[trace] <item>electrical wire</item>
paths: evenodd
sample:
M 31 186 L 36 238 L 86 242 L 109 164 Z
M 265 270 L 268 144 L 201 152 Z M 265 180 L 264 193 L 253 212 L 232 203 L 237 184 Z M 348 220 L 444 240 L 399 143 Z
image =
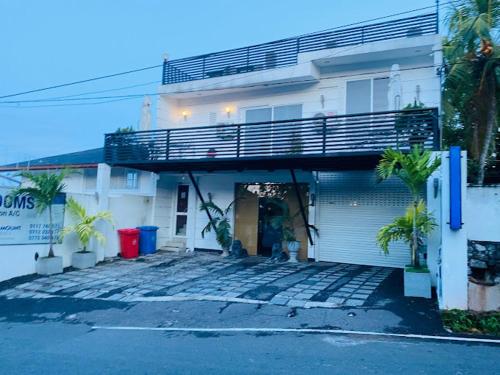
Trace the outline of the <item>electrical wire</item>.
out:
M 135 73 L 162 67 L 163 64 L 156 65 L 140 68 L 127 71 L 90 78 L 56 85 L 24 91 L 0 96 L 0 99 L 2 99 L 33 93 L 45 91 L 59 88 L 81 84 L 114 77 Z M 430 6 L 412 9 L 407 11 L 395 13 L 388 15 L 343 25 L 319 31 L 320 32 L 325 32 L 362 24 L 398 16 L 401 15 L 407 14 L 438 7 L 435 4 L 434 6 Z M 448 1 L 448 2 L 437 5 L 439 7 L 455 3 L 452 1 Z M 300 35 L 297 37 L 300 37 L 318 33 L 318 31 Z
M 54 89 L 64 87 L 85 83 L 120 76 L 140 72 L 157 68 L 164 66 L 161 64 L 157 65 L 135 69 L 118 73 L 110 74 L 77 81 L 70 82 L 51 86 L 21 92 L 10 94 L 0 96 L 0 100 L 1 99 L 33 93 Z
M 163 94 L 155 92 L 148 92 L 144 93 L 124 95 L 106 96 L 79 98 L 44 99 L 21 100 L 17 101 L 1 101 L 0 104 L 13 104 L 32 103 L 55 102 L 80 101 L 87 100 L 98 100 L 121 99 L 129 99 L 140 98 L 146 96 L 158 96 Z M 297 83 L 304 84 L 313 83 L 317 83 L 321 81 L 328 80 L 346 78 L 352 78 L 364 76 L 369 76 L 390 73 L 391 69 L 383 69 L 385 70 L 370 71 L 359 73 L 352 73 L 340 75 L 336 75 L 329 77 L 324 77 L 316 79 L 296 81 L 297 82 L 278 82 L 266 84 L 264 83 L 244 86 L 245 89 L 259 87 L 265 88 L 277 86 L 288 86 Z M 417 67 L 401 68 L 400 67 L 399 72 L 436 68 L 434 69 L 441 69 L 444 65 L 433 65 L 435 64 Z M 195 90 L 175 92 L 171 94 L 181 94 L 195 92 L 199 91 L 199 89 Z M 227 90 L 227 88 L 214 88 L 209 91 L 214 91 Z

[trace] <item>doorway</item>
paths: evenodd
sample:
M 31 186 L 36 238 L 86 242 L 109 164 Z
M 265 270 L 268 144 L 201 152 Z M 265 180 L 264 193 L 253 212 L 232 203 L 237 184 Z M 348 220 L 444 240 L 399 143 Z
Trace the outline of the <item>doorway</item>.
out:
M 278 217 L 286 213 L 294 217 L 292 222 L 297 240 L 301 242 L 299 253 L 299 260 L 307 260 L 308 239 L 303 220 L 297 213 L 299 212 L 299 204 L 293 183 L 240 183 L 235 185 L 235 222 L 234 237 L 242 242 L 243 247 L 247 250 L 249 255 L 272 256 L 272 243 L 280 243 L 282 236 L 282 227 L 276 223 Z M 307 207 L 309 200 L 309 183 L 298 183 L 299 189 L 302 200 Z M 272 227 L 273 221 L 275 225 Z
M 283 229 L 279 219 L 281 217 L 285 214 L 286 209 L 283 205 L 287 204 L 280 198 L 275 198 L 261 197 L 259 199 L 258 224 L 258 233 L 257 254 L 263 256 L 272 256 L 272 248 L 275 243 L 281 243 L 282 239 Z

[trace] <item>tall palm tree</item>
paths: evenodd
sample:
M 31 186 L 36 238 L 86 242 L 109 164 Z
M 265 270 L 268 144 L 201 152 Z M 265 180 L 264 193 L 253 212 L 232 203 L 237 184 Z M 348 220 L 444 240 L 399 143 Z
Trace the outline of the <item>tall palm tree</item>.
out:
M 57 195 L 61 193 L 65 187 L 63 181 L 66 176 L 72 172 L 70 169 L 64 169 L 57 173 L 48 173 L 50 172 L 35 173 L 28 171 L 21 172 L 19 175 L 27 180 L 30 186 L 21 187 L 14 190 L 14 194 L 19 195 L 29 195 L 33 197 L 35 201 L 35 208 L 40 215 L 48 209 L 49 217 L 49 250 L 48 257 L 54 257 L 53 246 L 53 221 L 52 208 L 53 202 Z
M 494 135 L 498 130 L 498 117 L 500 69 L 500 50 L 498 46 L 500 6 L 499 0 L 462 0 L 457 2 L 453 2 L 447 20 L 449 27 L 449 33 L 444 43 L 444 54 L 446 62 L 445 99 L 445 111 L 447 122 L 452 124 L 458 122 L 464 133 L 465 141 L 468 152 L 477 169 L 474 183 L 483 184 L 488 158 L 494 149 Z
M 417 252 L 419 244 L 419 237 L 417 221 L 425 210 L 421 207 L 420 197 L 428 179 L 435 170 L 440 166 L 441 162 L 439 158 L 432 159 L 432 152 L 425 150 L 421 150 L 419 146 L 414 146 L 409 153 L 405 153 L 391 149 L 390 148 L 385 151 L 376 169 L 380 182 L 392 176 L 399 178 L 407 187 L 410 192 L 413 201 L 412 206 L 413 210 L 413 214 L 409 216 L 412 222 L 411 244 L 412 264 L 418 266 L 418 259 Z

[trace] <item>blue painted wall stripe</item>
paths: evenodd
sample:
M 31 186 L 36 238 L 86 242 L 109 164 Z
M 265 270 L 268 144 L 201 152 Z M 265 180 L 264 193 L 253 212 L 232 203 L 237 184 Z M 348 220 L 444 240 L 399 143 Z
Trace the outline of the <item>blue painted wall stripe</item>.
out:
M 450 160 L 449 159 L 450 195 L 450 229 L 454 230 L 458 230 L 462 228 L 462 204 L 461 183 L 462 174 L 461 167 L 461 148 L 458 146 L 451 146 L 449 154 Z

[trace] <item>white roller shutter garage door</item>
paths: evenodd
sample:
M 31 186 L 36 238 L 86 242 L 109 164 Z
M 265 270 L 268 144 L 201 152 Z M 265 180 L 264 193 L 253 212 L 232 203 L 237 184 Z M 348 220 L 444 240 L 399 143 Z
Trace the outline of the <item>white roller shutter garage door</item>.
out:
M 396 267 L 403 267 L 410 262 L 410 253 L 407 245 L 403 243 L 395 243 L 390 246 L 390 255 L 385 255 L 376 243 L 376 234 L 381 227 L 389 223 L 397 216 L 404 214 L 406 208 L 411 202 L 411 197 L 406 188 L 398 179 L 392 178 L 380 183 L 376 183 L 376 176 L 374 171 L 350 171 L 348 172 L 320 173 L 318 177 L 319 181 L 318 220 L 319 237 L 318 242 L 318 260 L 369 265 Z

